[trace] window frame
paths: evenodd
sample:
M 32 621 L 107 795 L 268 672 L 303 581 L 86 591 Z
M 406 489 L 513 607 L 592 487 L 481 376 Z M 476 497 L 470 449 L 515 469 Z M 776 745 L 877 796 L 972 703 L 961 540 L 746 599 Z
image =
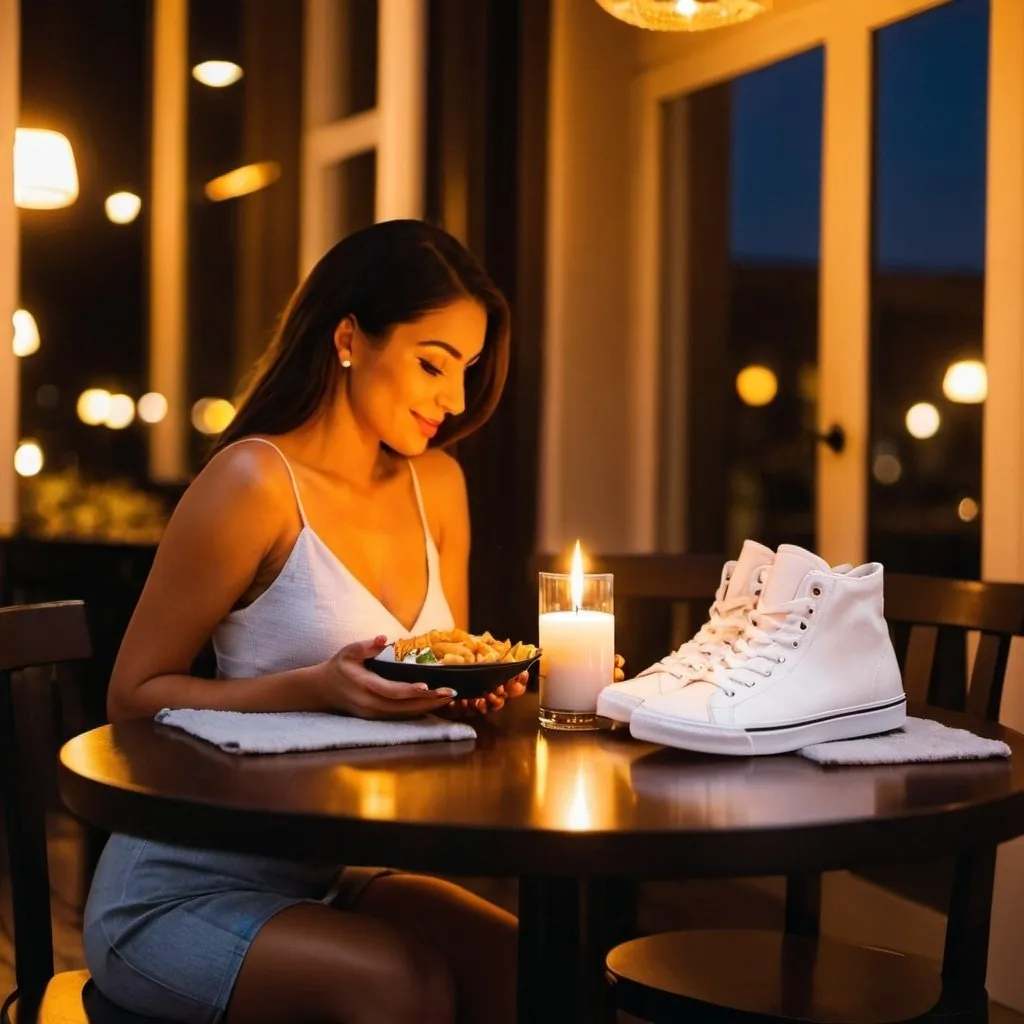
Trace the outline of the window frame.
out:
M 305 277 L 317 261 L 338 239 L 336 227 L 323 214 L 328 207 L 326 171 L 350 158 L 376 150 L 375 222 L 397 218 L 423 218 L 425 197 L 426 76 L 428 32 L 427 0 L 379 0 L 377 38 L 378 57 L 377 106 L 336 119 L 327 115 L 329 73 L 337 58 L 331 47 L 337 42 L 333 16 L 338 0 L 305 0 L 305 55 L 303 77 L 303 127 L 301 165 L 299 275 Z

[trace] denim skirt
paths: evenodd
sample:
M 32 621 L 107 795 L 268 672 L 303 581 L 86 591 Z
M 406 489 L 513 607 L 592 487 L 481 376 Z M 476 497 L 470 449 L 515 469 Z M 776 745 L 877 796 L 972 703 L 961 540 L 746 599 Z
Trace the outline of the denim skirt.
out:
M 95 985 L 106 998 L 132 1012 L 187 1024 L 207 1024 L 221 1020 L 248 948 L 264 923 L 284 908 L 308 902 L 351 907 L 365 883 L 388 871 L 380 869 L 346 869 L 333 866 L 298 864 L 264 857 L 196 850 L 115 834 L 109 839 L 96 870 L 84 914 L 83 941 L 86 963 Z

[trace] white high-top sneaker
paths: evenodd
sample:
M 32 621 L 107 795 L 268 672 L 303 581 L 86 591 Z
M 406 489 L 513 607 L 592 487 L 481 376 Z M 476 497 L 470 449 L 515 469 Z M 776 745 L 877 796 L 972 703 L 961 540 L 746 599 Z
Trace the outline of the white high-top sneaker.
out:
M 645 669 L 632 679 L 606 686 L 598 696 L 597 715 L 628 723 L 633 712 L 646 699 L 673 692 L 686 684 L 732 644 L 748 624 L 747 615 L 756 605 L 759 572 L 762 567 L 770 566 L 775 556 L 772 550 L 752 540 L 745 540 L 738 560 L 725 562 L 715 601 L 710 608 L 708 620 L 693 637 L 657 663 Z
M 823 741 L 852 738 L 888 731 L 902 726 L 907 710 L 901 675 L 883 615 L 883 566 L 873 562 L 845 572 L 832 570 L 819 556 L 793 545 L 780 546 L 747 629 L 734 643 L 733 650 L 674 693 L 645 700 L 630 718 L 630 731 L 634 737 L 684 749 L 734 755 L 782 753 Z

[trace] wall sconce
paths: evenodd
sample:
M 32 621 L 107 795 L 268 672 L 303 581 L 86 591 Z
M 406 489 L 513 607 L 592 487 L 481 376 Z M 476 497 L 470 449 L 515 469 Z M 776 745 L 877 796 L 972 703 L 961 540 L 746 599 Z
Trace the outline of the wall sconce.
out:
M 75 202 L 79 194 L 78 173 L 70 141 L 62 134 L 53 130 L 17 128 L 15 132 L 14 153 L 14 194 L 16 206 L 25 209 L 49 210 L 69 206 Z
M 652 30 L 671 31 L 700 31 L 727 26 L 748 20 L 771 9 L 773 0 L 597 0 L 601 7 L 620 20 L 635 26 Z

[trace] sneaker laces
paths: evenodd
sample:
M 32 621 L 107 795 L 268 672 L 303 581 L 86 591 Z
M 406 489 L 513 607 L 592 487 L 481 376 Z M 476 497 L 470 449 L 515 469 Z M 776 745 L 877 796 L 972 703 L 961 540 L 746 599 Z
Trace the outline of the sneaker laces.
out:
M 696 634 L 658 662 L 640 672 L 639 677 L 666 671 L 678 679 L 704 669 L 741 637 L 743 633 L 750 625 L 750 614 L 754 609 L 757 598 L 753 595 L 742 595 L 716 600 L 710 607 L 708 620 L 703 624 Z
M 775 666 L 784 664 L 791 653 L 802 643 L 814 612 L 814 590 L 811 596 L 805 596 L 771 607 L 760 606 L 748 613 L 748 625 L 719 656 L 714 662 L 705 665 L 691 680 L 713 683 L 729 696 L 734 696 L 738 687 L 754 687 L 761 679 L 770 677 Z

